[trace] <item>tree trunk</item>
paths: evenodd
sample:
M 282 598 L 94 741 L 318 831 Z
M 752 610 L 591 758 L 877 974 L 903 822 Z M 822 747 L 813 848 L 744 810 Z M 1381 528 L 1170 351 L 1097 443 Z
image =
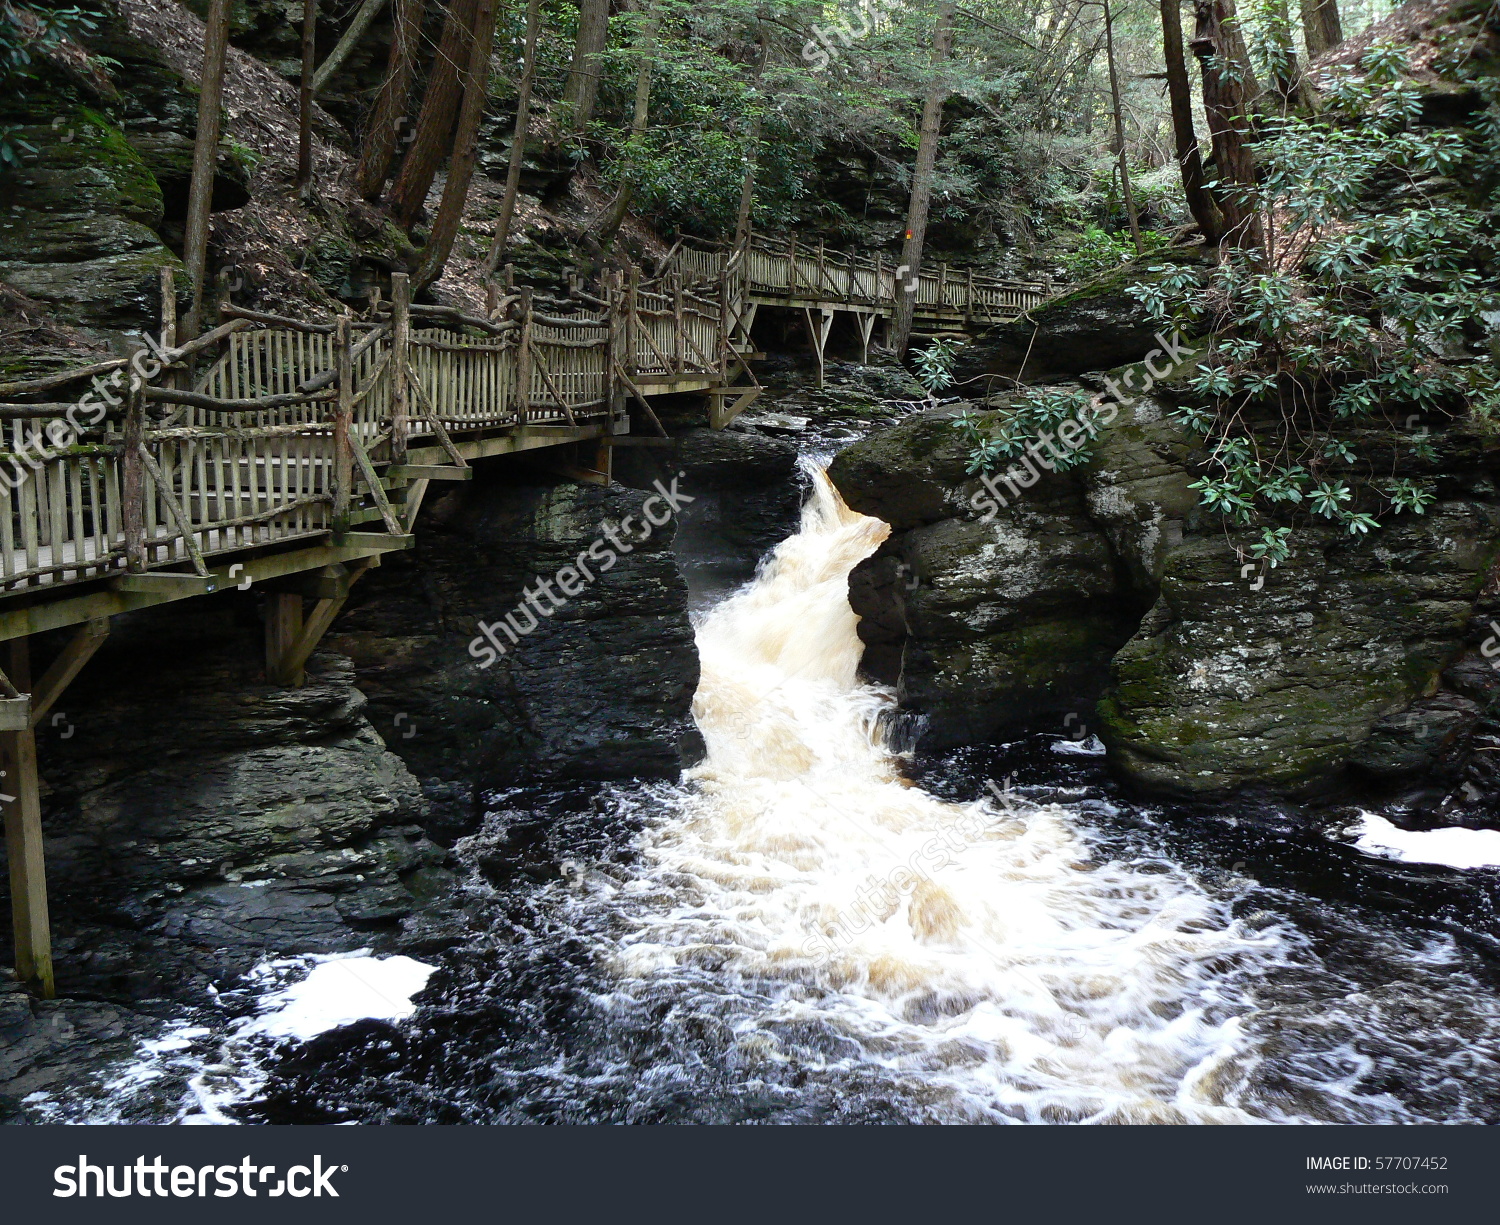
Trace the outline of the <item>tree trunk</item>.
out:
M 301 40 L 301 71 L 299 85 L 299 141 L 297 183 L 299 189 L 306 188 L 312 180 L 312 120 L 313 116 L 317 10 L 317 0 L 304 0 Z
M 653 6 L 649 11 L 643 33 L 644 45 L 636 79 L 632 123 L 628 142 L 634 146 L 644 135 L 647 129 L 658 16 Z M 615 196 L 596 222 L 587 238 L 596 245 L 601 254 L 607 252 L 627 214 L 634 190 L 635 166 L 627 165 L 620 185 Z M 633 148 L 628 157 L 636 155 Z
M 419 270 L 412 278 L 411 292 L 418 293 L 441 275 L 458 231 L 477 159 L 477 138 L 488 93 L 489 68 L 496 21 L 496 0 L 476 0 L 472 15 L 472 31 L 465 70 L 462 74 L 462 100 L 453 143 L 453 151 L 443 192 Z
M 1340 44 L 1344 38 L 1337 0 L 1301 0 L 1301 9 L 1306 47 L 1309 59 L 1315 59 Z
M 1255 166 L 1245 140 L 1249 130 L 1250 99 L 1244 75 L 1225 68 L 1235 64 L 1232 48 L 1232 31 L 1225 26 L 1234 17 L 1230 0 L 1195 0 L 1196 29 L 1191 47 L 1202 69 L 1204 107 L 1208 122 L 1219 186 L 1216 196 L 1224 222 L 1222 240 L 1245 249 L 1261 247 L 1261 231 L 1254 202 Z
M 389 52 L 386 75 L 365 127 L 360 157 L 356 170 L 356 186 L 362 198 L 371 201 L 378 199 L 389 174 L 399 136 L 398 123 L 405 119 L 412 74 L 417 54 L 426 0 L 396 0 L 395 26 Z
M 192 293 L 191 304 L 181 330 L 180 343 L 197 337 L 201 325 L 212 197 L 220 133 L 222 91 L 228 42 L 230 0 L 210 0 L 206 25 L 197 125 L 184 240 L 184 261 L 189 275 Z
M 520 176 L 524 159 L 529 128 L 530 103 L 534 80 L 537 45 L 540 29 L 540 0 L 528 0 L 523 70 L 518 89 L 516 121 L 502 201 L 485 267 L 488 273 L 493 274 L 503 261 L 518 194 Z
M 1174 135 L 1176 156 L 1180 169 L 1186 202 L 1208 245 L 1216 245 L 1222 233 L 1222 218 L 1216 203 L 1205 185 L 1205 177 L 1194 125 L 1193 100 L 1184 51 L 1180 9 L 1181 0 L 1160 0 L 1167 82 Z
M 569 107 L 568 127 L 570 132 L 580 133 L 585 130 L 594 110 L 603 68 L 598 58 L 607 48 L 610 0 L 578 0 L 579 24 L 575 47 L 562 95 L 563 100 Z
M 1140 230 L 1138 215 L 1129 174 L 1128 153 L 1125 140 L 1121 98 L 1113 35 L 1113 16 L 1109 0 L 1102 0 L 1106 34 L 1106 44 L 1115 136 L 1122 190 L 1130 232 L 1138 255 L 1145 252 Z
M 763 118 L 760 102 L 760 83 L 768 53 L 768 45 L 763 29 L 757 29 L 758 50 L 754 65 L 752 84 L 753 110 L 747 135 L 746 165 L 737 215 L 734 248 L 739 249 L 748 241 L 750 233 L 758 168 L 758 157 L 763 127 Z
M 916 293 L 903 291 L 906 284 L 915 285 L 921 266 L 941 124 L 942 107 L 948 93 L 940 75 L 942 63 L 950 52 L 955 4 L 950 0 L 940 0 L 935 24 L 931 59 L 935 76 L 924 102 L 904 240 L 900 261 L 906 271 L 898 273 L 890 342 L 898 356 L 904 356 L 909 344 L 913 324 Z
M 1288 7 L 1288 0 L 1268 0 L 1263 17 L 1263 36 L 1274 59 L 1274 69 L 1270 86 L 1279 102 L 1283 115 L 1297 107 L 1311 108 L 1313 101 L 1312 92 L 1298 59 Z
M 386 4 L 388 0 L 363 0 L 361 7 L 357 10 L 334 48 L 313 75 L 312 87 L 315 95 L 323 90 L 334 75 L 341 68 Z
M 453 148 L 452 129 L 461 98 L 460 66 L 466 62 L 472 42 L 473 20 L 477 0 L 452 0 L 439 45 L 435 54 L 414 135 L 389 196 L 392 214 L 402 227 L 409 230 L 421 212 L 440 165 Z

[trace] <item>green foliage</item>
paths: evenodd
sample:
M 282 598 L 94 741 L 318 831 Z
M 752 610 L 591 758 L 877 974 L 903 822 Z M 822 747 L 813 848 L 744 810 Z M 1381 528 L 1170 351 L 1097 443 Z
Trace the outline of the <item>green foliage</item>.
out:
M 1128 231 L 1107 232 L 1096 226 L 1090 226 L 1084 231 L 1083 238 L 1073 250 L 1062 257 L 1061 262 L 1069 277 L 1074 280 L 1083 280 L 1136 258 L 1137 254 L 1133 240 Z M 1142 240 L 1147 252 L 1158 250 L 1169 242 L 1166 236 L 1153 231 L 1142 231 Z
M 1016 397 L 994 427 L 987 430 L 979 419 L 966 412 L 954 419 L 954 426 L 969 448 L 966 470 L 970 475 L 993 472 L 1007 460 L 1019 460 L 1029 450 L 1043 457 L 1055 471 L 1065 471 L 1087 463 L 1092 457 L 1096 434 L 1085 413 L 1088 402 L 1087 393 L 1031 389 Z M 1073 445 L 1069 445 L 1059 437 L 1059 427 L 1071 419 L 1076 423 L 1071 432 Z
M 1334 115 L 1267 120 L 1258 151 L 1261 176 L 1256 198 L 1265 248 L 1233 251 L 1201 289 L 1190 275 L 1161 267 L 1156 280 L 1129 290 L 1155 318 L 1212 338 L 1210 354 L 1189 381 L 1176 420 L 1206 437 L 1212 459 L 1194 487 L 1204 505 L 1237 524 L 1300 511 L 1338 524 L 1355 537 L 1376 530 L 1381 512 L 1423 514 L 1436 495 L 1415 480 L 1376 481 L 1402 453 L 1428 463 L 1435 457 L 1424 432 L 1405 434 L 1414 414 L 1487 414 L 1499 400 L 1494 360 L 1479 341 L 1500 302 L 1489 268 L 1496 256 L 1500 198 L 1490 164 L 1500 164 L 1500 102 L 1495 99 L 1478 135 L 1419 128 L 1420 96 L 1404 75 L 1402 53 L 1377 45 L 1330 90 Z M 1388 195 L 1402 183 L 1414 186 L 1393 210 Z M 1372 441 L 1399 435 L 1398 455 Z
M 959 339 L 950 337 L 935 337 L 927 349 L 914 353 L 913 360 L 916 367 L 916 377 L 931 394 L 944 390 L 953 384 L 953 366 L 962 343 Z

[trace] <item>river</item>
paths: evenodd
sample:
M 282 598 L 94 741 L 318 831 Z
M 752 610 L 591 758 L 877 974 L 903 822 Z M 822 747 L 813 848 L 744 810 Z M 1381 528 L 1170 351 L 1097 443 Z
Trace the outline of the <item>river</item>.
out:
M 442 957 L 409 1019 L 362 1022 L 297 1043 L 248 1022 L 272 988 L 306 971 L 289 961 L 191 1015 L 88 1095 L 31 1103 L 41 1118 L 202 1122 L 970 1122 L 1015 1123 L 1493 1122 L 1500 1107 L 1500 1009 L 1483 919 L 1449 873 L 1390 864 L 1318 835 L 1244 821 L 1232 813 L 1178 816 L 1118 796 L 1092 744 L 1049 735 L 935 758 L 913 758 L 892 694 L 858 679 L 861 646 L 846 595 L 849 571 L 881 543 L 886 525 L 848 510 L 816 464 L 808 466 L 812 487 L 799 531 L 779 547 L 754 581 L 698 614 L 702 680 L 693 709 L 709 753 L 679 784 L 604 784 L 500 794 L 482 832 L 458 845 L 471 938 Z

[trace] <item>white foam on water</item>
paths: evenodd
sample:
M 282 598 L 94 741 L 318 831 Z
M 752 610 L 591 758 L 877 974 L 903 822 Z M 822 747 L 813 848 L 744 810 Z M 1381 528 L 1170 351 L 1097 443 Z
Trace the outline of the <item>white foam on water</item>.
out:
M 382 958 L 359 954 L 318 957 L 307 977 L 264 998 L 262 1014 L 239 1024 L 240 1034 L 307 1040 L 330 1030 L 365 1019 L 396 1021 L 412 1015 L 417 1007 L 411 998 L 424 988 L 435 968 L 401 955 Z
M 808 1020 L 854 1039 L 867 1059 L 939 1103 L 934 1118 L 1043 1122 L 1254 1122 L 1234 1101 L 1251 1059 L 1230 980 L 1237 966 L 1278 956 L 1277 935 L 1243 930 L 1183 872 L 1157 862 L 1147 869 L 1095 855 L 1088 828 L 1063 806 L 940 802 L 904 778 L 880 731 L 894 696 L 857 679 L 861 645 L 847 597 L 848 573 L 887 536 L 887 525 L 849 510 L 819 469 L 799 533 L 782 544 L 756 581 L 706 614 L 697 632 L 703 674 L 693 710 L 709 749 L 688 793 L 643 839 L 652 897 L 627 915 L 636 929 L 612 948 L 612 965 L 622 982 L 703 971 L 771 985 L 772 1011 L 755 1023 L 757 1047 L 776 1055 L 776 1023 Z
M 1052 752 L 1065 755 L 1104 756 L 1106 752 L 1105 746 L 1097 736 L 1090 736 L 1083 740 L 1077 741 L 1071 739 L 1054 741 L 1050 747 Z
M 60 1094 L 37 1092 L 24 1099 L 40 1122 L 54 1123 L 117 1124 L 150 1120 L 193 1126 L 240 1124 L 230 1109 L 261 1091 L 279 1045 L 288 1040 L 302 1041 L 366 1018 L 398 1022 L 416 1011 L 412 997 L 425 987 L 435 968 L 404 956 L 374 957 L 364 949 L 345 954 L 299 956 L 263 961 L 247 974 L 242 991 L 255 998 L 256 1015 L 232 1019 L 210 1016 L 172 1021 L 157 1036 L 139 1041 L 132 1056 L 101 1073 L 94 1092 Z
M 1363 813 L 1356 827 L 1359 834 L 1355 846 L 1366 853 L 1408 862 L 1439 865 L 1463 869 L 1500 867 L 1500 831 L 1470 829 L 1455 827 L 1422 831 L 1403 830 L 1379 814 Z

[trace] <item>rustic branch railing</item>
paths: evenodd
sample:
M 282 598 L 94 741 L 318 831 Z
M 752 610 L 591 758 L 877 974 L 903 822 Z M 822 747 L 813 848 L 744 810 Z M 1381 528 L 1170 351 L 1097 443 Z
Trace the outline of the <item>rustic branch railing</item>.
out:
M 598 307 L 520 293 L 504 296 L 486 318 L 447 307 L 408 305 L 399 293 L 383 319 L 313 323 L 231 307 L 234 323 L 221 330 L 217 355 L 188 390 L 151 384 L 121 398 L 66 448 L 37 448 L 50 418 L 61 418 L 72 405 L 12 405 L 0 424 L 0 512 L 0 588 L 6 594 L 152 568 L 189 566 L 204 573 L 204 557 L 310 537 L 377 519 L 393 527 L 380 471 L 415 446 L 439 446 L 462 465 L 450 436 L 542 425 L 581 426 L 609 421 L 631 386 L 719 375 L 725 368 L 719 303 L 683 288 L 643 290 L 634 278 L 612 284 Z
M 107 398 L 79 423 L 53 391 L 73 381 L 123 372 L 125 358 L 3 387 L 7 394 L 54 397 L 51 403 L 0 405 L 0 484 L 0 596 L 158 567 L 183 567 L 206 575 L 206 557 L 380 523 L 390 532 L 401 526 L 385 492 L 385 467 L 403 462 L 410 447 L 438 447 L 456 466 L 465 464 L 451 436 L 543 426 L 611 428 L 630 399 L 654 431 L 665 433 L 646 397 L 663 391 L 726 388 L 739 370 L 754 302 L 767 298 L 880 311 L 894 303 L 896 271 L 884 262 L 757 237 L 734 252 L 679 242 L 652 281 L 642 282 L 638 269 L 609 275 L 600 298 L 572 287 L 571 298 L 547 298 L 528 289 L 493 286 L 485 313 L 409 302 L 405 276 L 394 277 L 392 301 L 377 318 L 306 321 L 229 306 L 230 320 L 179 349 L 171 348 L 170 311 L 165 311 L 161 356 L 169 377 Z M 918 310 L 930 320 L 1011 318 L 1043 299 L 1045 287 L 938 268 L 917 281 Z M 188 359 L 211 361 L 188 390 L 181 373 Z
M 679 242 L 658 269 L 660 277 L 680 276 L 688 285 L 711 285 L 727 278 L 731 295 L 737 300 L 748 294 L 881 310 L 893 308 L 898 291 L 898 267 L 881 253 L 871 258 L 804 245 L 793 238 L 781 240 L 755 235 L 739 250 L 708 244 L 698 247 Z M 1007 321 L 1042 302 L 1051 293 L 1049 284 L 992 277 L 940 263 L 913 278 L 903 272 L 900 278 L 900 292 L 915 292 L 918 313 L 935 317 L 954 316 L 983 323 Z

